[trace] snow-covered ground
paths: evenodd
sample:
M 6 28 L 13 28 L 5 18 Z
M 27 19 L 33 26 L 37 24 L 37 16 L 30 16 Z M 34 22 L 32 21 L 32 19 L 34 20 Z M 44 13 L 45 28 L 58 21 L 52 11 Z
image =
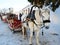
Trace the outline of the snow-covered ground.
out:
M 18 33 L 12 33 L 10 29 L 9 29 L 7 24 L 0 20 L 0 45 L 28 45 L 27 42 L 27 40 L 25 40 L 22 38 L 22 34 L 20 32 Z
M 24 37 L 22 36 L 21 32 L 18 32 L 18 33 L 12 33 L 11 30 L 8 28 L 8 24 L 7 23 L 5 23 L 4 22 L 0 20 L 0 45 L 29 45 L 29 43 L 28 42 L 30 41 L 28 39 L 29 37 L 25 39 L 21 38 Z M 50 24 L 50 28 L 48 30 L 44 29 L 44 35 L 42 36 L 42 34 L 40 30 L 40 38 L 39 39 L 41 40 L 39 41 L 41 45 L 60 45 L 60 23 L 57 22 L 57 20 L 59 21 L 57 18 L 59 17 L 58 15 L 56 16 L 56 15 L 51 15 L 51 24 Z M 35 45 L 36 44 L 36 41 L 35 38 L 33 37 L 33 45 Z M 51 13 L 52 14 L 52 13 Z M 58 17 L 57 16 L 58 16 Z M 60 19 L 60 18 L 59 18 Z M 57 20 L 56 19 L 57 19 Z

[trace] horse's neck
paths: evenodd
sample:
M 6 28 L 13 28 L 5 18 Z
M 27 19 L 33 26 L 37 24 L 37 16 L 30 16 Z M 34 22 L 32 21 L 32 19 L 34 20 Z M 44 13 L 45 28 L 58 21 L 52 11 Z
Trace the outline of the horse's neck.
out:
M 39 23 L 41 23 L 41 17 L 39 13 L 39 10 L 36 10 L 35 13 L 36 22 Z

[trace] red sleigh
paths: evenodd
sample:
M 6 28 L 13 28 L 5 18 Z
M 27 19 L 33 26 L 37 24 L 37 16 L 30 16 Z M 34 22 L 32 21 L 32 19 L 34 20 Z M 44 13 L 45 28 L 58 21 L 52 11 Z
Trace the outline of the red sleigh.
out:
M 17 14 L 16 16 L 15 14 L 14 18 L 11 18 L 13 16 L 10 17 L 9 24 L 8 22 L 9 28 L 13 31 L 21 31 L 22 29 L 22 22 L 16 18 L 18 18 Z

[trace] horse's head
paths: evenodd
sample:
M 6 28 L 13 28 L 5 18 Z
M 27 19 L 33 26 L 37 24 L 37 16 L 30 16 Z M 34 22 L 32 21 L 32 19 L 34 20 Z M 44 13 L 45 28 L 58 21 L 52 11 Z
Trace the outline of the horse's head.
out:
M 41 10 L 42 12 L 43 17 L 44 15 L 43 22 L 44 24 L 46 29 L 49 29 L 50 21 L 50 11 L 47 9 L 43 9 Z

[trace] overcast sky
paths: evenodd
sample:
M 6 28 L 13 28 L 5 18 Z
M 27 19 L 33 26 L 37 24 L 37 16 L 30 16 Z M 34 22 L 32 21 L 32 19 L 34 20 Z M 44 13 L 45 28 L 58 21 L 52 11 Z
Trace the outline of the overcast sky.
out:
M 7 8 L 11 8 L 9 7 L 15 8 L 13 9 L 19 11 L 20 10 L 26 6 L 30 4 L 27 0 L 0 0 L 0 9 Z

